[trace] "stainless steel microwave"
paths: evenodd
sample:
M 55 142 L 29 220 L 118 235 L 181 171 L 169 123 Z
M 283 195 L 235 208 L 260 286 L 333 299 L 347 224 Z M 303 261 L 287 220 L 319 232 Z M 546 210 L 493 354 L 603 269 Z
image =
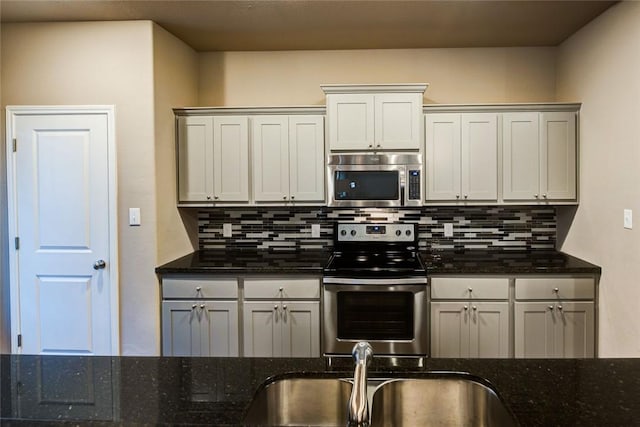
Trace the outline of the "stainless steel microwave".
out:
M 329 156 L 328 163 L 328 174 L 329 206 L 336 207 L 409 207 L 422 206 L 423 184 L 423 176 L 422 159 L 420 154 L 407 153 L 391 154 L 342 154 Z

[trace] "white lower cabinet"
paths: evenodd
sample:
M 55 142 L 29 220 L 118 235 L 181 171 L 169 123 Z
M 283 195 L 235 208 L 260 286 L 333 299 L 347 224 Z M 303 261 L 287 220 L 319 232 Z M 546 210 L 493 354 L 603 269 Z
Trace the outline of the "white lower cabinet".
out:
M 505 358 L 509 356 L 509 302 L 461 302 L 432 302 L 431 307 L 432 331 L 431 344 L 432 356 L 444 358 Z
M 163 339 L 162 352 L 163 356 L 201 356 L 230 357 L 239 356 L 237 280 L 221 279 L 221 280 L 192 277 L 186 278 L 171 277 L 163 279 L 162 332 Z
M 163 356 L 204 356 L 227 357 L 238 356 L 238 301 L 210 301 L 195 300 L 191 301 L 163 301 Z
M 244 306 L 244 355 L 248 357 L 319 357 L 319 301 L 245 301 Z
M 515 288 L 516 301 L 514 305 L 515 339 L 515 358 L 589 358 L 595 356 L 595 281 L 591 278 L 582 278 L 560 277 L 551 278 L 516 279 Z
M 244 348 L 244 357 L 318 357 L 320 353 L 320 281 L 316 278 L 294 279 L 248 279 L 244 281 L 245 299 L 243 306 Z

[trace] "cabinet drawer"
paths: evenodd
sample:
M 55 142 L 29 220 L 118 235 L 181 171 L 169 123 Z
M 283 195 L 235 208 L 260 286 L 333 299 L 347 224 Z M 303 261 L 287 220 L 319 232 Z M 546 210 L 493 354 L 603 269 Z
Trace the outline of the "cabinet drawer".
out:
M 524 278 L 515 280 L 515 296 L 517 300 L 558 299 L 593 299 L 595 294 L 595 284 L 593 278 Z
M 319 279 L 288 279 L 284 280 L 272 279 L 261 279 L 259 280 L 251 279 L 244 282 L 245 298 L 252 299 L 256 299 L 263 298 L 267 299 L 282 298 L 290 298 L 294 299 L 301 298 L 305 299 L 310 298 L 320 298 L 320 284 Z
M 431 278 L 431 299 L 508 299 L 509 295 L 509 278 L 478 278 L 459 277 L 455 278 Z
M 176 298 L 203 299 L 226 298 L 238 298 L 238 285 L 236 279 L 184 278 L 173 277 L 171 278 L 163 278 L 162 283 L 162 289 L 163 299 Z

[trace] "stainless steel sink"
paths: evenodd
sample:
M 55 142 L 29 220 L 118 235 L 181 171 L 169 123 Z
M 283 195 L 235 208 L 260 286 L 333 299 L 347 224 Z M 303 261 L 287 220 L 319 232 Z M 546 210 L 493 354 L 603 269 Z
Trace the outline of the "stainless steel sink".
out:
M 371 427 L 384 426 L 392 426 L 396 427 L 409 426 L 493 426 L 507 427 L 518 425 L 493 389 L 465 374 L 451 373 L 430 378 L 396 379 L 384 382 L 374 391 L 371 408 Z
M 368 383 L 369 406 L 371 410 L 371 427 L 386 426 L 400 427 L 405 426 L 490 426 L 509 427 L 518 425 L 493 388 L 482 379 L 463 373 L 448 372 L 444 373 L 431 373 L 415 378 L 380 379 L 372 378 Z M 269 381 L 259 389 L 250 406 L 244 420 L 244 425 L 279 426 L 345 426 L 348 416 L 347 411 L 352 385 L 349 379 L 303 378 L 283 378 Z
M 244 425 L 281 426 L 339 426 L 344 427 L 347 419 L 347 406 L 352 388 L 352 382 L 342 379 L 300 378 L 286 378 L 267 383 L 259 389 L 250 406 L 244 420 Z

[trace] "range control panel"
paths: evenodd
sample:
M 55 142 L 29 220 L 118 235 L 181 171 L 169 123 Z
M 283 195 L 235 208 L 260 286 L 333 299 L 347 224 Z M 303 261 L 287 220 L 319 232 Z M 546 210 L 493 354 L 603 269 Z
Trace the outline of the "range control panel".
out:
M 340 242 L 367 242 L 371 241 L 392 242 L 413 242 L 415 238 L 416 228 L 416 224 L 398 224 L 374 223 L 342 224 L 337 225 L 337 237 Z

